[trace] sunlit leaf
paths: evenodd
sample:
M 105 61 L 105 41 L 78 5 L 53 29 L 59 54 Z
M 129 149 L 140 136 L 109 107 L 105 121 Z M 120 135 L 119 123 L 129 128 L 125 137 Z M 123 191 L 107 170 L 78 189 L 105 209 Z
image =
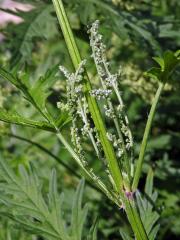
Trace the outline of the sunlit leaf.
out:
M 179 50 L 174 53 L 171 51 L 166 51 L 163 56 L 162 58 L 158 57 L 154 57 L 153 59 L 158 63 L 160 67 L 154 67 L 150 69 L 147 73 L 148 76 L 158 79 L 160 81 L 165 82 L 170 81 L 170 77 L 172 74 L 174 70 L 180 62 L 179 54 Z
M 26 74 L 21 74 L 21 76 L 15 75 L 9 72 L 2 68 L 0 68 L 0 76 L 5 79 L 9 81 L 19 89 L 23 93 L 25 97 L 47 120 L 50 117 L 46 108 L 46 100 L 50 93 L 50 88 L 56 80 L 55 75 L 56 71 L 57 73 L 57 68 L 56 66 L 51 69 L 47 71 L 45 75 L 36 80 L 34 84 L 31 86 L 29 82 L 29 76 Z

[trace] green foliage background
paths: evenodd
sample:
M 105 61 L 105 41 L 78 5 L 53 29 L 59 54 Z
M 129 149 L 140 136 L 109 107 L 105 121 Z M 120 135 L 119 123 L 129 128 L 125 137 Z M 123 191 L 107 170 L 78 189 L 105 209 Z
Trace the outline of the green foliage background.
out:
M 135 138 L 137 154 L 142 137 L 151 101 L 157 86 L 156 81 L 144 76 L 143 72 L 152 66 L 152 56 L 161 55 L 164 50 L 177 50 L 180 45 L 180 2 L 176 0 L 153 0 L 128 1 L 114 0 L 64 0 L 67 9 L 69 18 L 77 40 L 81 54 L 85 58 L 89 58 L 90 54 L 87 26 L 99 18 L 101 25 L 100 30 L 108 47 L 108 57 L 115 71 L 121 65 L 123 72 L 122 84 L 123 86 L 122 93 Z M 17 25 L 10 23 L 5 26 L 0 26 L 1 31 L 6 37 L 0 45 L 0 64 L 22 77 L 26 83 L 38 90 L 40 86 L 36 86 L 36 80 L 46 74 L 51 73 L 56 82 L 50 86 L 51 92 L 39 99 L 41 92 L 36 93 L 41 107 L 43 103 L 43 98 L 48 98 L 48 109 L 58 119 L 58 110 L 55 103 L 65 98 L 65 82 L 63 78 L 58 72 L 58 65 L 64 65 L 71 70 L 72 66 L 60 31 L 57 22 L 51 1 L 25 0 L 19 2 L 32 3 L 33 9 L 27 13 L 18 11 L 16 15 L 22 17 L 24 21 Z M 177 69 L 171 82 L 167 85 L 160 102 L 153 126 L 151 137 L 149 141 L 141 182 L 142 190 L 145 182 L 145 178 L 150 165 L 155 173 L 154 185 L 158 194 L 157 207 L 161 215 L 159 222 L 161 227 L 157 239 L 177 239 L 180 235 L 180 212 L 179 205 L 180 193 L 179 189 L 180 179 L 179 157 L 180 149 L 180 127 L 178 123 L 180 118 L 179 78 Z M 78 179 L 36 146 L 17 139 L 16 135 L 30 139 L 44 146 L 79 174 L 79 169 L 66 151 L 51 133 L 30 128 L 16 126 L 0 122 L 0 153 L 19 175 L 19 164 L 24 165 L 28 170 L 31 165 L 37 171 L 44 184 L 42 190 L 47 194 L 50 173 L 52 168 L 57 169 L 59 191 L 65 193 L 65 212 L 70 216 L 71 201 L 74 194 L 73 190 L 78 183 Z M 84 194 L 84 202 L 89 202 L 89 212 L 86 224 L 85 232 L 89 231 L 93 221 L 98 215 L 98 239 L 120 239 L 119 230 L 130 231 L 123 212 L 115 207 L 100 194 L 87 185 Z M 6 119 L 9 112 L 13 113 L 17 122 L 19 114 L 37 121 L 42 121 L 41 117 L 37 114 L 34 108 L 21 96 L 17 90 L 4 80 L 0 78 L 0 111 L 8 110 L 3 114 Z M 16 228 L 11 221 L 1 216 L 0 239 L 33 239 L 25 231 Z M 98 163 L 93 161 L 94 156 L 92 150 L 89 159 L 97 172 L 103 171 Z M 96 78 L 94 66 L 89 64 L 88 68 L 96 85 Z M 68 123 L 63 130 L 69 136 Z M 64 123 L 62 117 L 58 124 Z M 49 127 L 42 124 L 41 128 Z

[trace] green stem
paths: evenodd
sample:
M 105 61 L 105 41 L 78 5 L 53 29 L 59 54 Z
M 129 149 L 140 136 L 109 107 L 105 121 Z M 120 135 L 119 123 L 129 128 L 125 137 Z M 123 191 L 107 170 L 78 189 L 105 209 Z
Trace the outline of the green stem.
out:
M 142 169 L 143 162 L 146 149 L 147 143 L 151 128 L 152 124 L 156 109 L 160 96 L 164 86 L 164 83 L 160 82 L 155 96 L 151 107 L 150 112 L 148 116 L 147 124 L 146 125 L 142 142 L 141 146 L 140 151 L 139 157 L 136 166 L 135 175 L 134 175 L 132 187 L 132 191 L 136 191 L 136 190 L 138 186 L 139 181 Z
M 145 233 L 143 225 L 139 216 L 139 214 L 132 204 L 132 203 L 129 202 L 131 201 L 127 201 L 125 205 L 126 207 L 126 212 L 128 219 L 135 234 L 137 240 L 148 240 L 148 238 L 146 232 Z
M 127 209 L 126 212 L 130 222 L 133 230 L 138 240 L 148 240 L 148 237 L 145 230 L 138 211 L 135 203 L 133 199 L 132 203 L 129 199 L 129 203 L 130 204 L 126 204 L 126 208 L 128 208 L 127 205 L 129 205 L 129 208 L 131 209 Z M 132 220 L 130 217 L 132 215 L 133 215 L 133 223 Z
M 116 186 L 116 189 L 118 192 L 123 189 L 123 179 L 121 171 L 120 171 L 116 156 L 112 145 L 108 139 L 106 132 L 107 134 L 106 128 L 102 119 L 100 111 L 96 101 L 89 93 L 91 89 L 91 85 L 87 73 L 85 77 L 86 80 L 84 84 L 85 93 L 89 107 L 90 112 L 95 125 L 98 132 L 105 155 L 108 162 L 109 168 L 114 181 Z M 52 0 L 54 5 L 59 22 L 66 42 L 67 47 L 75 69 L 77 69 L 78 65 L 80 64 L 81 60 L 80 54 L 78 49 L 67 17 L 61 0 Z

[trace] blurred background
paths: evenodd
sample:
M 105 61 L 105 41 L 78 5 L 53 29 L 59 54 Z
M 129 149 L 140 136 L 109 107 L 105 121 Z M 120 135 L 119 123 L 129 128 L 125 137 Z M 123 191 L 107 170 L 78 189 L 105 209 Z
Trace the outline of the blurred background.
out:
M 118 71 L 120 66 L 123 72 L 121 80 L 122 94 L 130 121 L 135 143 L 135 155 L 137 156 L 142 138 L 146 120 L 152 99 L 157 88 L 157 82 L 145 76 L 144 72 L 153 66 L 152 56 L 162 55 L 165 50 L 177 51 L 180 46 L 180 0 L 174 0 L 64 0 L 70 22 L 76 37 L 82 57 L 89 60 L 88 68 L 93 84 L 97 85 L 97 78 L 94 64 L 90 59 L 91 52 L 89 45 L 88 26 L 96 20 L 100 20 L 100 31 L 107 46 L 107 56 L 113 71 Z M 72 70 L 72 65 L 50 0 L 24 0 L 20 1 L 0 0 L 0 64 L 13 72 L 18 71 L 20 75 L 25 73 L 30 84 L 55 66 L 63 65 Z M 180 239 L 180 210 L 179 206 L 180 192 L 179 186 L 180 182 L 179 158 L 180 154 L 180 116 L 179 77 L 178 68 L 170 82 L 166 87 L 159 104 L 147 150 L 140 186 L 141 191 L 144 187 L 145 177 L 150 166 L 153 168 L 155 176 L 154 186 L 158 194 L 157 206 L 161 214 L 160 222 L 161 226 L 157 239 L 171 240 Z M 59 190 L 64 192 L 66 201 L 65 208 L 68 216 L 71 197 L 78 182 L 77 178 L 65 168 L 48 155 L 26 140 L 29 139 L 40 144 L 61 159 L 79 173 L 79 169 L 67 152 L 60 144 L 55 136 L 48 132 L 25 128 L 0 122 L 0 154 L 4 156 L 14 169 L 18 169 L 18 164 L 28 165 L 32 163 L 44 183 L 44 191 L 47 192 L 47 184 L 51 169 L 55 167 L 58 172 Z M 111 204 L 107 199 L 95 190 L 87 186 L 84 195 L 84 202 L 89 202 L 90 210 L 87 225 L 87 230 L 93 220 L 97 216 L 99 221 L 98 230 L 99 239 L 115 240 L 120 239 L 119 232 L 120 227 L 128 231 L 129 229 L 124 213 Z M 41 118 L 22 96 L 16 88 L 0 78 L 0 107 L 35 120 Z M 58 115 L 57 102 L 65 99 L 65 79 L 60 74 L 56 74 L 56 81 L 52 88 L 48 101 L 49 108 L 54 115 Z M 0 232 L 0 240 L 6 239 L 7 229 L 12 229 L 13 234 L 21 240 L 33 239 L 22 230 L 13 228 L 11 222 L 1 217 Z M 91 147 L 86 146 L 89 152 L 88 159 L 97 173 L 101 174 L 102 168 L 96 160 Z M 69 126 L 67 125 L 63 131 L 69 139 Z M 19 140 L 18 136 L 24 138 Z

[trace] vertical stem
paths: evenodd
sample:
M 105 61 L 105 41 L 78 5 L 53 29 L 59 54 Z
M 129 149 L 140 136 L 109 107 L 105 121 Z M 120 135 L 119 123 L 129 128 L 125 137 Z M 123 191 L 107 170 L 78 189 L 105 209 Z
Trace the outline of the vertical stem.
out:
M 140 218 L 139 214 L 135 205 L 134 199 L 133 201 L 131 200 L 127 200 L 125 205 L 126 207 L 126 213 L 129 221 L 134 232 L 137 239 L 138 240 L 148 240 L 148 237 L 144 229 L 143 224 Z
M 94 97 L 90 96 L 91 85 L 87 73 L 85 76 L 85 81 L 84 85 L 85 93 L 87 100 L 90 112 L 100 138 L 101 142 L 106 158 L 107 159 L 110 171 L 116 186 L 116 191 L 119 191 L 118 192 L 123 189 L 123 177 L 120 169 L 119 168 L 118 162 L 112 145 L 108 139 L 107 137 L 107 133 L 106 128 L 101 116 L 100 110 Z M 52 0 L 56 11 L 57 15 L 66 43 L 67 47 L 75 69 L 77 68 L 81 61 L 81 57 L 74 38 L 73 35 L 66 13 L 61 0 Z
M 142 169 L 143 162 L 146 149 L 148 139 L 152 124 L 153 119 L 155 114 L 156 109 L 160 96 L 164 86 L 164 83 L 160 82 L 155 96 L 151 107 L 150 112 L 148 116 L 147 124 L 146 125 L 142 142 L 141 146 L 140 151 L 139 157 L 136 166 L 135 175 L 134 175 L 132 187 L 132 191 L 136 191 L 136 190 L 138 186 L 139 181 Z

